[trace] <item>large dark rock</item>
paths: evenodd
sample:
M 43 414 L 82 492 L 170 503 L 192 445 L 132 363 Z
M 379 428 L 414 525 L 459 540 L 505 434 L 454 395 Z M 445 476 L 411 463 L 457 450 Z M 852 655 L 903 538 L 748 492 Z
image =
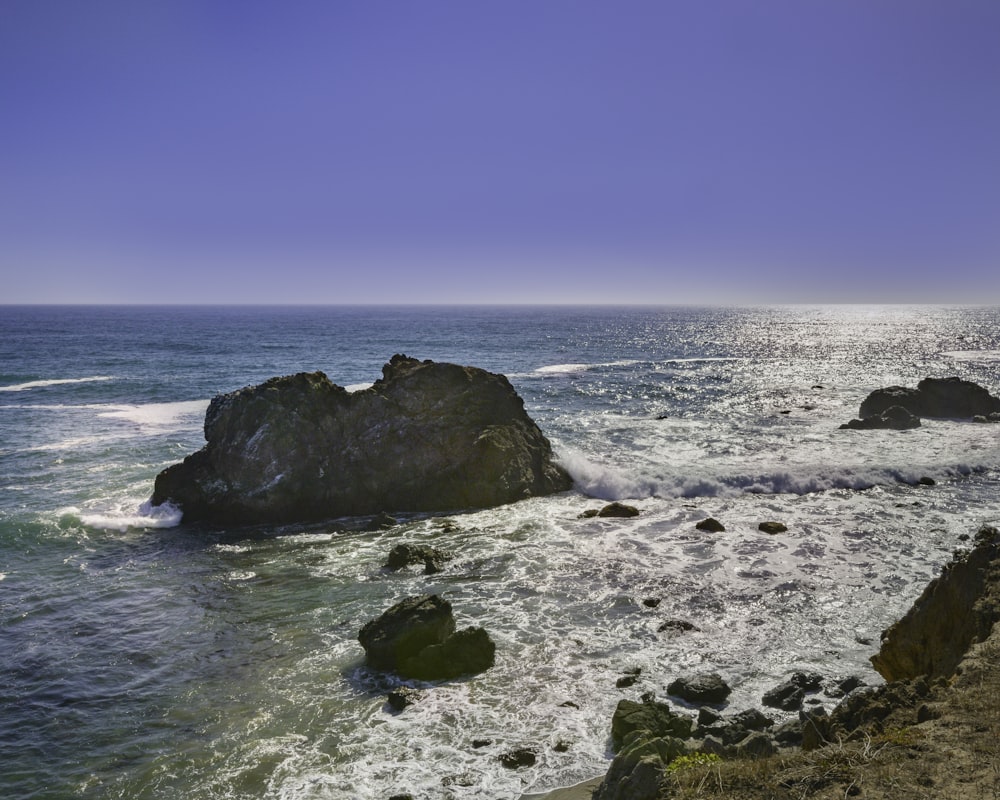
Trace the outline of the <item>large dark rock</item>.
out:
M 921 417 L 968 418 L 978 415 L 984 416 L 1000 411 L 1000 398 L 992 396 L 987 389 L 973 382 L 954 377 L 942 378 L 925 378 L 919 382 L 916 389 L 893 386 L 874 391 L 861 403 L 859 414 L 862 418 L 881 414 L 892 406 L 901 406 L 914 415 Z
M 862 430 L 874 430 L 878 429 L 899 430 L 906 430 L 921 427 L 921 422 L 919 417 L 913 414 L 901 405 L 894 405 L 879 413 L 857 419 L 853 419 L 846 423 L 841 425 L 839 429 Z
M 403 677 L 430 681 L 451 679 L 462 675 L 479 673 L 493 666 L 495 658 L 495 645 L 483 628 L 468 628 L 457 632 L 450 603 L 436 595 L 424 595 L 405 599 L 362 627 L 357 637 L 364 648 L 368 665 L 382 671 L 393 672 Z
M 204 419 L 207 446 L 157 475 L 151 504 L 174 503 L 182 509 L 186 521 L 245 522 L 291 522 L 392 511 L 425 511 L 488 507 L 568 489 L 573 481 L 552 459 L 551 445 L 523 408 L 523 402 L 505 377 L 472 367 L 418 360 L 396 354 L 383 368 L 383 377 L 368 389 L 352 393 L 333 383 L 321 372 L 295 374 L 213 398 Z
M 906 615 L 883 633 L 881 649 L 871 660 L 877 671 L 889 682 L 912 679 L 922 675 L 932 678 L 950 677 L 972 643 L 984 640 L 990 633 L 995 622 L 1000 619 L 1000 533 L 994 527 L 983 527 L 976 536 L 976 545 L 972 551 L 946 566 L 941 576 L 930 582 Z
M 667 688 L 668 693 L 681 699 L 696 704 L 704 703 L 717 705 L 725 702 L 732 690 L 719 675 L 714 673 L 707 673 L 680 677 L 669 684 Z

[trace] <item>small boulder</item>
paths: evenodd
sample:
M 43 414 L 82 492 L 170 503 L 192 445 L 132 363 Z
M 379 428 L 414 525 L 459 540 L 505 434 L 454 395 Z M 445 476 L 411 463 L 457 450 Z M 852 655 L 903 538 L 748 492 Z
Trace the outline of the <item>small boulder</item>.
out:
M 390 551 L 384 568 L 390 571 L 397 571 L 413 564 L 423 564 L 425 574 L 434 574 L 441 571 L 444 563 L 451 559 L 451 555 L 439 549 L 425 545 L 403 544 L 398 544 Z
M 787 526 L 780 522 L 774 521 L 766 521 L 760 523 L 758 526 L 758 530 L 772 535 L 780 533 L 787 532 Z
M 476 674 L 493 666 L 495 658 L 495 645 L 483 628 L 470 628 L 457 632 L 450 603 L 435 594 L 407 598 L 393 606 L 378 618 L 367 623 L 357 636 L 365 650 L 367 662 L 372 668 L 420 680 L 446 680 L 465 674 Z
M 499 756 L 499 760 L 504 767 L 508 769 L 518 769 L 533 766 L 537 760 L 537 752 L 531 748 L 525 747 L 515 749 L 504 753 Z
M 715 673 L 682 676 L 668 685 L 667 690 L 669 694 L 691 703 L 716 705 L 724 703 L 731 692 L 731 689 L 721 676 Z
M 802 707 L 805 695 L 804 690 L 792 682 L 788 681 L 770 690 L 763 695 L 762 702 L 765 706 L 776 708 L 786 711 L 796 711 Z
M 605 506 L 598 512 L 597 516 L 604 518 L 628 518 L 638 516 L 640 512 L 636 507 L 628 505 L 615 501 Z
M 724 525 L 715 518 L 709 517 L 697 523 L 695 527 L 699 530 L 715 533 L 718 532 L 724 532 L 726 529 Z

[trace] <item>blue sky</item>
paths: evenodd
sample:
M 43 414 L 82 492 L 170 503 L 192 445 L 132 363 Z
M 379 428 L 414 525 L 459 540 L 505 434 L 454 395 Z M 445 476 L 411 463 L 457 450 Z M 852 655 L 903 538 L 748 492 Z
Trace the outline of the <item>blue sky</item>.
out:
M 0 14 L 0 302 L 1000 302 L 1000 4 L 994 0 L 750 0 L 366 2 L 3 0 Z

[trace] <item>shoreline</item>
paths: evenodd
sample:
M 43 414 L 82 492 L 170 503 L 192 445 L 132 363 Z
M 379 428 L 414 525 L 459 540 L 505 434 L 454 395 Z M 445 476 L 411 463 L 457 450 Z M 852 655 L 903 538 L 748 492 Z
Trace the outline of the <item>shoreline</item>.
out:
M 600 775 L 580 783 L 552 790 L 547 792 L 522 794 L 517 800 L 590 800 L 595 791 L 604 778 L 604 775 Z

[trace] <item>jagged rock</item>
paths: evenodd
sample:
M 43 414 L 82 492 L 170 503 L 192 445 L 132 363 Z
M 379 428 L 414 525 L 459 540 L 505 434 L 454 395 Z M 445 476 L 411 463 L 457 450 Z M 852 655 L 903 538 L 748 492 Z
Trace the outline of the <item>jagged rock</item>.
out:
M 770 534 L 775 534 L 787 532 L 787 526 L 780 522 L 774 521 L 766 521 L 760 523 L 758 526 L 758 530 Z
M 1000 535 L 996 528 L 985 526 L 978 532 L 973 550 L 946 566 L 941 576 L 930 582 L 905 616 L 883 633 L 881 649 L 871 660 L 877 671 L 889 682 L 925 675 L 931 678 L 950 676 L 972 643 L 985 639 L 1000 616 Z
M 367 623 L 357 635 L 366 653 L 367 662 L 372 668 L 419 680 L 445 680 L 465 674 L 475 674 L 493 666 L 496 647 L 482 628 L 470 628 L 457 632 L 450 603 L 435 594 L 407 598 L 393 606 L 378 618 Z
M 804 690 L 793 682 L 789 681 L 775 687 L 764 694 L 762 700 L 763 705 L 787 711 L 795 711 L 802 707 L 805 695 Z
M 392 548 L 386 561 L 385 568 L 391 571 L 397 571 L 412 564 L 423 564 L 425 574 L 434 574 L 441 571 L 444 563 L 451 559 L 451 555 L 439 549 L 425 545 L 399 544 Z
M 907 430 L 921 427 L 921 419 L 902 406 L 897 405 L 890 407 L 879 413 L 852 420 L 840 426 L 840 429 L 861 430 L 887 429 L 892 430 Z
M 637 731 L 624 744 L 623 748 L 614 758 L 607 773 L 593 796 L 593 800 L 656 800 L 666 767 L 676 758 L 687 751 L 682 740 L 670 737 L 646 738 Z
M 708 532 L 723 532 L 726 530 L 724 525 L 715 518 L 710 517 L 701 521 L 696 524 L 696 529 Z
M 987 389 L 973 382 L 954 377 L 942 378 L 926 378 L 920 381 L 915 389 L 893 386 L 874 391 L 861 403 L 859 414 L 862 418 L 880 414 L 891 406 L 901 406 L 912 414 L 921 417 L 968 418 L 978 415 L 987 416 L 992 413 L 1000 412 L 1000 398 L 992 396 Z
M 607 518 L 626 518 L 638 516 L 640 512 L 636 507 L 628 505 L 615 501 L 603 507 L 597 514 L 598 517 Z
M 718 674 L 712 673 L 680 677 L 668 685 L 667 692 L 688 702 L 699 704 L 713 704 L 717 705 L 725 702 L 732 690 Z
M 693 722 L 689 717 L 674 712 L 668 704 L 652 701 L 637 702 L 628 700 L 620 700 L 613 715 L 611 733 L 613 750 L 618 751 L 622 746 L 627 736 L 635 732 L 644 732 L 647 738 L 652 738 L 668 736 L 680 739 L 691 738 Z
M 567 473 L 553 461 L 550 443 L 524 411 L 523 402 L 505 377 L 476 368 L 413 359 L 397 354 L 383 368 L 383 377 L 368 389 L 351 393 L 319 372 L 273 378 L 262 384 L 215 397 L 210 403 L 205 420 L 206 447 L 162 471 L 156 478 L 151 504 L 174 503 L 182 509 L 185 521 L 238 522 L 294 522 L 394 511 L 425 511 L 488 507 L 567 489 L 573 484 Z

